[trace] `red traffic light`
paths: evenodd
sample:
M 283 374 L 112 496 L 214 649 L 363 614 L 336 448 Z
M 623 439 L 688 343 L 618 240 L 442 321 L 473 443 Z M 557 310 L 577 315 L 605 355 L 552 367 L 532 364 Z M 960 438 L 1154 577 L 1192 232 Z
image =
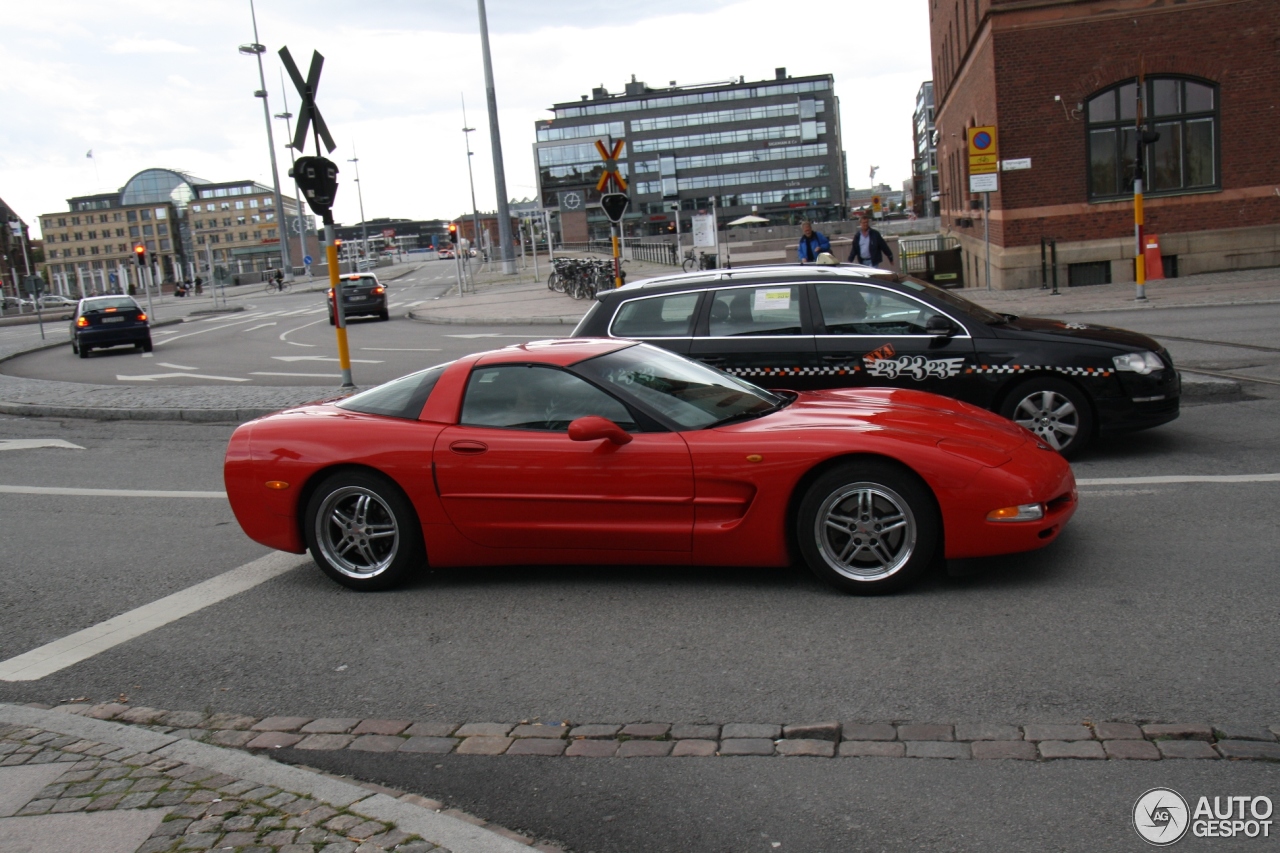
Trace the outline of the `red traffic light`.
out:
M 145 253 L 145 246 L 140 244 L 134 247 L 135 253 L 139 256 L 143 256 Z

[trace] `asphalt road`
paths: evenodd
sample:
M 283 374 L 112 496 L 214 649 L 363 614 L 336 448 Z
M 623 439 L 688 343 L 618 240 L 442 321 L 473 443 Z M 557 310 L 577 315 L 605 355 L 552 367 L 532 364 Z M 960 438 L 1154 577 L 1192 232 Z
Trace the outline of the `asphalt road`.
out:
M 1033 554 L 960 565 L 903 595 L 865 600 L 836 594 L 801 570 L 550 567 L 431 572 L 405 589 L 378 595 L 353 594 L 328 581 L 307 559 L 271 581 L 34 682 L 0 683 L 0 701 L 115 700 L 176 710 L 453 721 L 700 722 L 922 721 L 1043 723 L 1106 719 L 1274 723 L 1278 698 L 1275 554 L 1280 550 L 1275 481 L 1220 484 L 1121 484 L 1084 488 L 1079 513 L 1056 544 Z M 1182 762 L 1131 764 L 769 759 L 543 760 L 296 753 L 304 762 L 403 787 L 584 851 L 1001 849 L 1124 850 L 1143 846 L 1127 822 L 1133 799 L 1153 785 L 1172 785 L 1185 795 L 1276 794 L 1274 765 Z M 219 499 L 3 494 L 0 661 L 251 561 L 268 552 L 245 538 Z M 57 439 L 83 448 L 0 449 L 0 486 L 217 491 L 228 426 L 0 418 L 0 439 Z M 1102 442 L 1074 465 L 1078 478 L 1280 473 L 1279 400 L 1265 394 L 1241 401 L 1186 407 L 1180 419 L 1159 429 Z M 1212 335 L 1186 334 L 1185 313 L 1161 319 L 1168 334 L 1222 340 L 1259 309 L 1225 309 Z M 1178 849 L 1251 849 L 1251 843 L 1187 839 Z M 1274 342 L 1264 327 L 1244 342 Z
M 239 312 L 191 317 L 184 323 L 153 328 L 153 353 L 138 353 L 131 346 L 92 351 L 88 359 L 78 359 L 69 346 L 31 353 L 3 363 L 0 372 L 30 378 L 109 385 L 152 386 L 234 386 L 243 385 L 335 387 L 341 379 L 334 328 L 329 325 L 324 292 L 266 293 L 260 285 L 231 289 L 231 306 L 245 309 Z M 391 320 L 384 322 L 372 317 L 351 318 L 347 331 L 356 385 L 369 387 L 468 353 L 527 340 L 565 335 L 571 330 L 564 325 L 515 327 L 429 325 L 407 319 L 407 312 L 421 303 L 457 299 L 453 264 L 427 262 L 412 269 L 402 277 L 387 282 Z M 39 338 L 34 326 L 0 328 L 0 343 Z M 166 298 L 168 309 L 155 312 L 160 318 L 194 306 L 209 307 L 210 299 L 188 302 Z M 48 340 L 69 340 L 66 321 L 46 325 Z

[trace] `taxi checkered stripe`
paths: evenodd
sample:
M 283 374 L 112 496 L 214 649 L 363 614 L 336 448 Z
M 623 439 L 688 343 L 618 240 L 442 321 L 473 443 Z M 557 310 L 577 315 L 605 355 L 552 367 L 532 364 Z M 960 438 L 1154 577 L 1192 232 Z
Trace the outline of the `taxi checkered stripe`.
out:
M 861 368 L 856 365 L 846 365 L 844 366 L 798 367 L 754 367 L 728 368 L 725 372 L 735 375 L 744 376 L 807 376 L 830 375 L 846 375 L 860 372 Z
M 1111 375 L 1114 371 L 1108 368 L 1088 367 L 1017 365 L 978 365 L 964 369 L 966 373 L 981 374 L 1013 374 L 1036 371 L 1056 372 L 1072 376 L 1089 376 L 1106 377 Z

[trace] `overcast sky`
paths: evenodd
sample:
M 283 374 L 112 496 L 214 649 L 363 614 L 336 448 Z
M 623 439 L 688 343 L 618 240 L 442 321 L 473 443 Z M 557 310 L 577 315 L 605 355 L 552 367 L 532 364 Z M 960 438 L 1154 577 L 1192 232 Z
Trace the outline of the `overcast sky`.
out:
M 6 3 L 0 58 L 0 196 L 35 229 L 37 215 L 65 210 L 67 197 L 116 190 L 141 169 L 168 166 L 208 180 L 271 180 L 256 61 L 236 48 L 254 40 L 248 0 L 44 0 L 38 3 Z M 592 0 L 488 0 L 487 9 L 508 196 L 518 199 L 537 195 L 532 157 L 533 125 L 553 103 L 575 100 L 599 84 L 616 93 L 633 75 L 652 86 L 773 77 L 777 65 L 795 76 L 832 73 L 840 102 L 850 179 L 856 187 L 868 186 L 870 166 L 880 166 L 877 179 L 898 187 L 910 176 L 912 115 L 916 90 L 930 75 L 926 0 L 853 0 L 799 5 L 771 0 L 645 0 L 623 3 Z M 470 210 L 461 100 L 465 95 L 479 207 L 492 210 L 496 202 L 476 4 L 467 0 L 255 0 L 271 112 L 298 111 L 297 92 L 283 90 L 276 51 L 286 44 L 305 73 L 313 49 L 326 57 L 317 101 L 339 148 L 330 156 L 342 168 L 334 218 L 347 224 L 360 221 L 353 158 L 358 153 L 366 217 L 451 218 Z M 291 193 L 284 121 L 273 121 L 283 192 Z

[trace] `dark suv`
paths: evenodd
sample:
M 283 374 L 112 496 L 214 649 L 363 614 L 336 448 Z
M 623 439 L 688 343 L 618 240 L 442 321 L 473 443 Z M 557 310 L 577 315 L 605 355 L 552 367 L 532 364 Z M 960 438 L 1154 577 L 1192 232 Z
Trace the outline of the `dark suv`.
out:
M 147 353 L 153 351 L 148 316 L 132 297 L 121 295 L 88 297 L 80 300 L 70 326 L 72 350 L 82 358 L 87 358 L 91 349 L 127 345 L 132 345 Z
M 906 387 L 937 393 L 987 408 L 1026 427 L 1068 457 L 1087 444 L 1094 434 L 1148 428 L 1171 421 L 1179 415 L 1180 378 L 1167 351 L 1156 341 L 1142 334 L 1092 324 L 994 313 L 948 290 L 867 267 L 778 265 L 667 276 L 604 291 L 574 331 L 573 336 L 629 338 L 658 345 L 768 388 L 811 390 L 851 387 Z
M 389 319 L 389 312 L 385 286 L 381 285 L 376 276 L 371 273 L 358 273 L 339 276 L 344 316 L 348 319 L 355 316 L 375 316 L 384 321 Z M 333 288 L 328 291 L 329 319 L 330 325 L 336 325 Z

